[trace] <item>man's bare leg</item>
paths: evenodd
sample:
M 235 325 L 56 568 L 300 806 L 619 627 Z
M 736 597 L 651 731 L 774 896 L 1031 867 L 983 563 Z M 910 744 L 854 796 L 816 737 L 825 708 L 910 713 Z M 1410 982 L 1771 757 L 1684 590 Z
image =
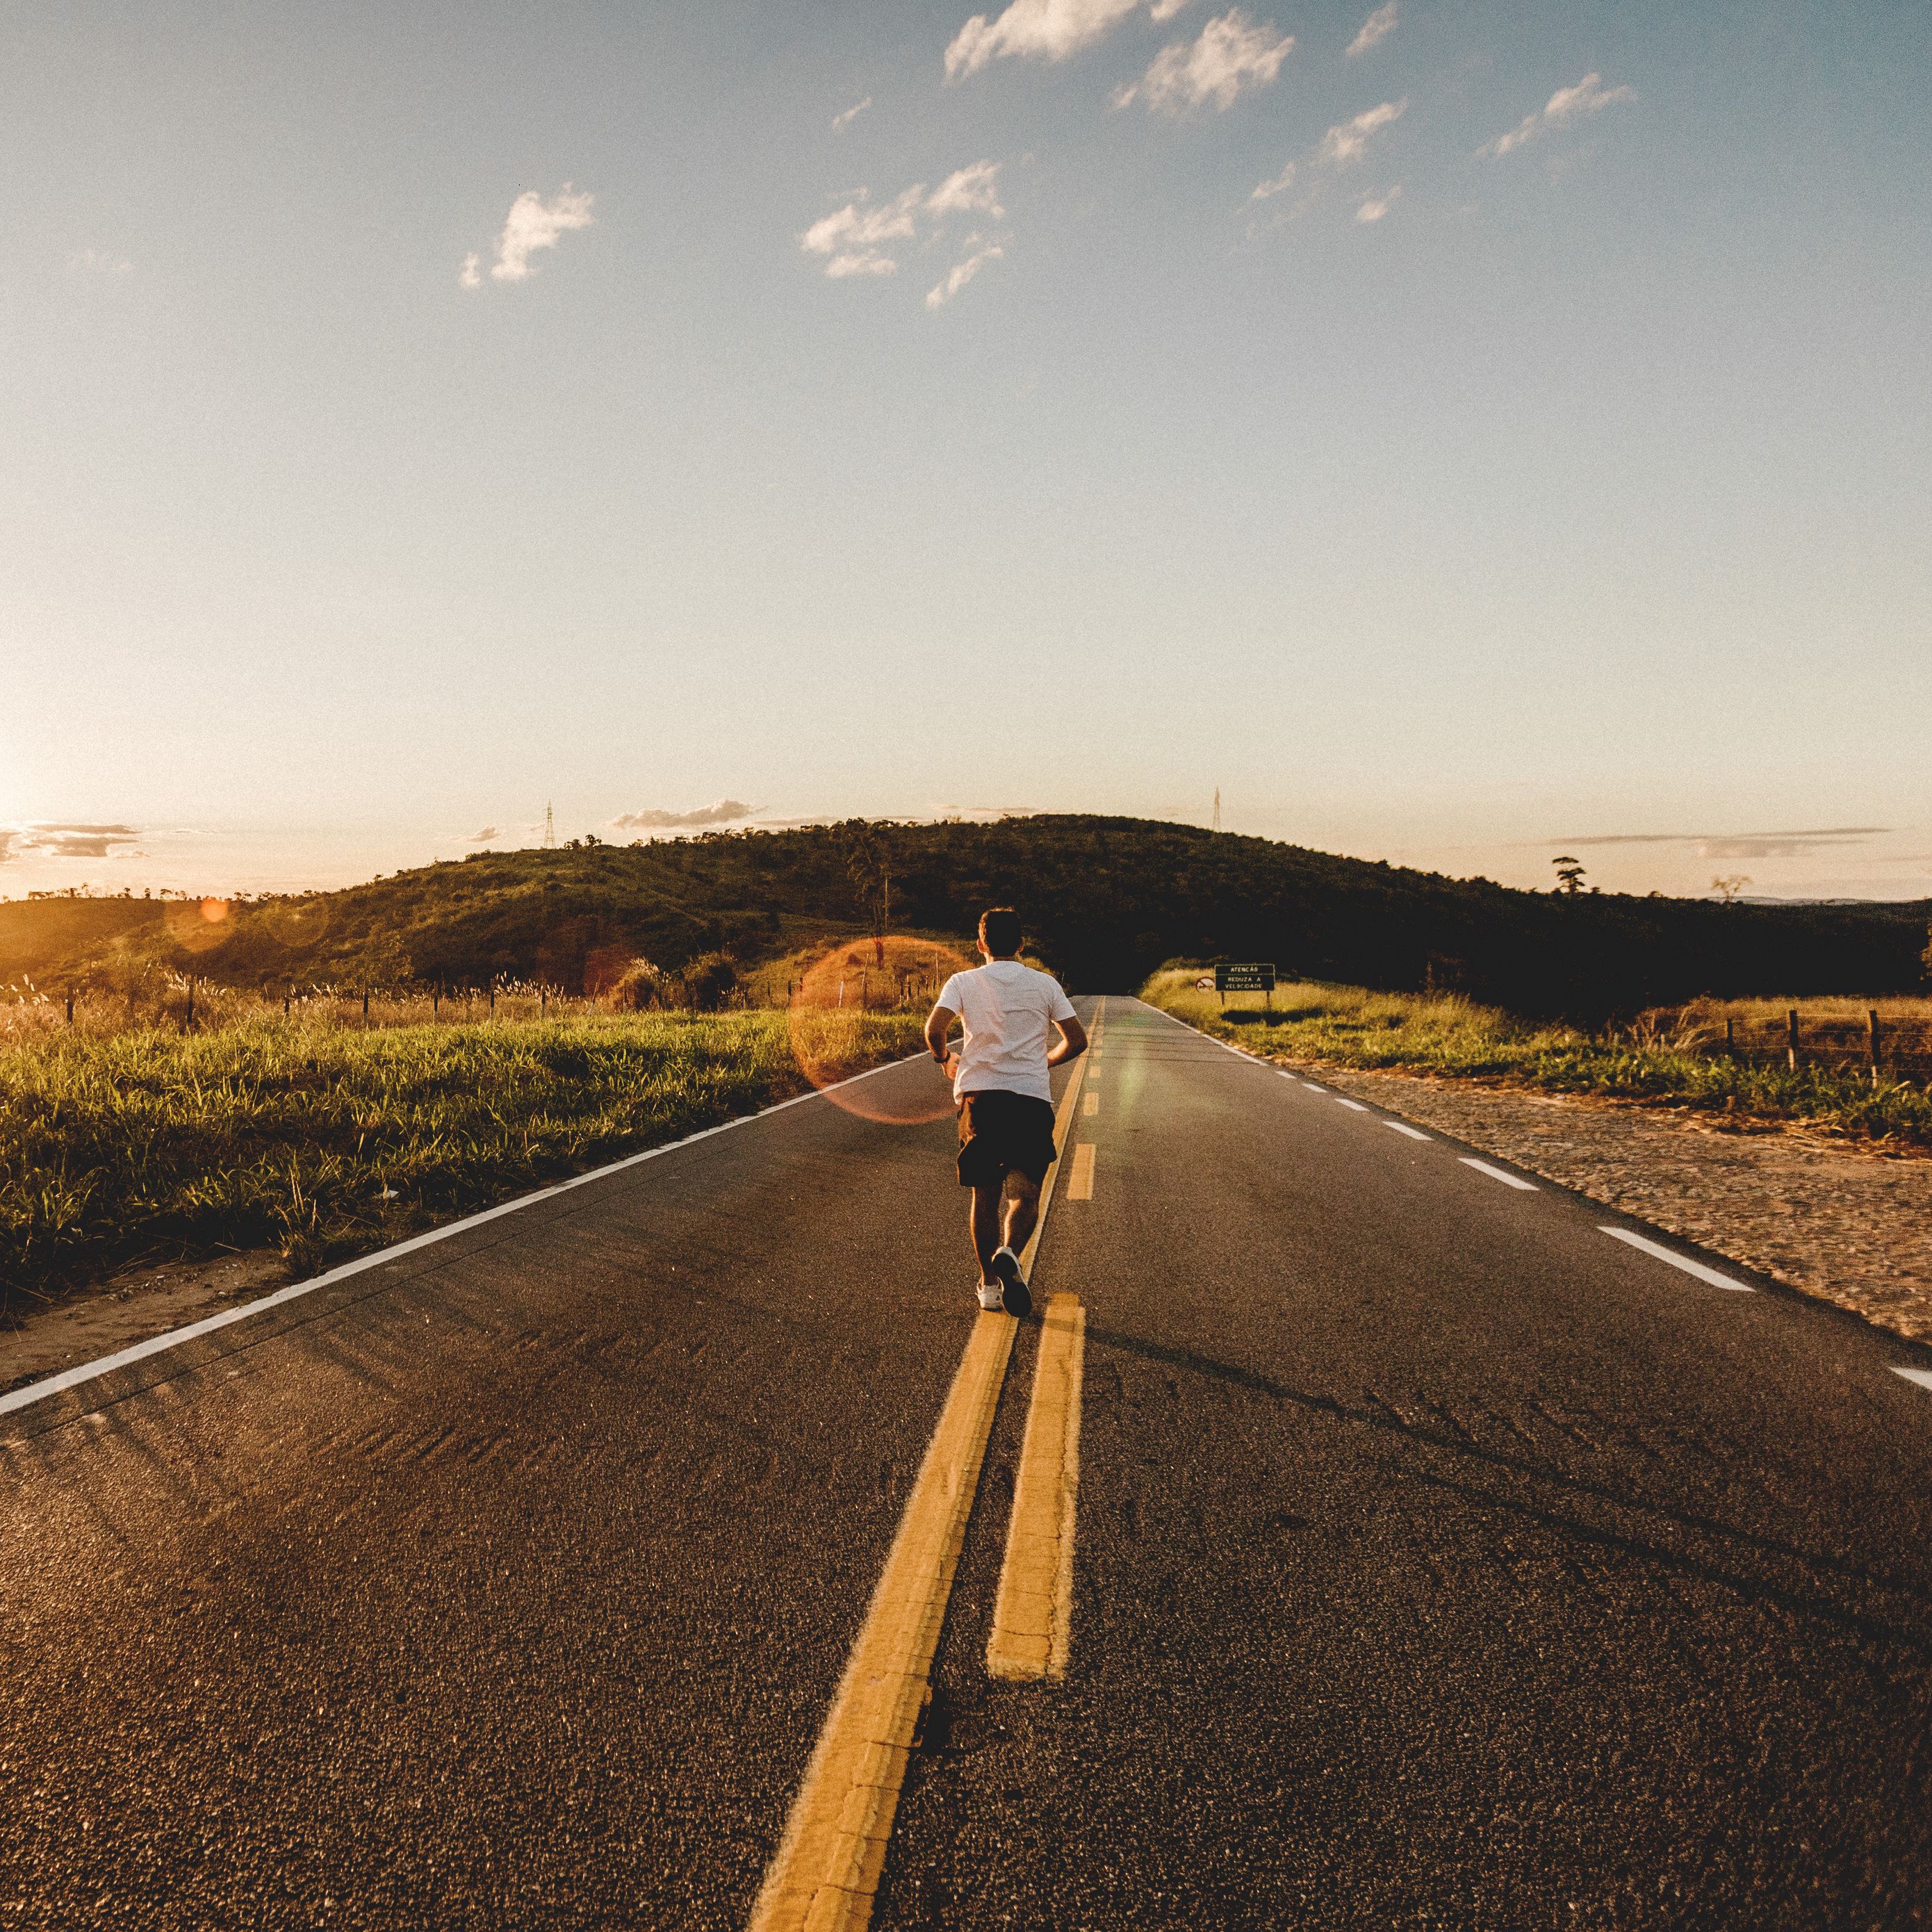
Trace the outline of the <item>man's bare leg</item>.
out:
M 1037 1222 L 1040 1192 L 1038 1186 L 1024 1174 L 1014 1171 L 1007 1176 L 1008 1192 L 1004 1208 L 1004 1242 L 1018 1257 Z
M 1001 1244 L 1001 1205 L 1004 1183 L 975 1184 L 972 1189 L 968 1221 L 981 1271 L 982 1286 L 990 1288 L 996 1285 L 997 1280 L 991 1267 L 992 1258 Z

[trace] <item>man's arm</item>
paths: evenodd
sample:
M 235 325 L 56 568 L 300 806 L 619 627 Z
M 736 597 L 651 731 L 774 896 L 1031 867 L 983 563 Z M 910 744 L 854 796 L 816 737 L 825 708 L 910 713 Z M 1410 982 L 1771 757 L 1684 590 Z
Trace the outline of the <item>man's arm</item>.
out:
M 1060 1035 L 1059 1041 L 1048 1050 L 1047 1060 L 1049 1068 L 1075 1060 L 1087 1050 L 1089 1039 L 1079 1019 L 1071 1016 L 1065 1020 L 1056 1022 Z
M 924 1029 L 924 1038 L 932 1057 L 950 1076 L 957 1071 L 957 1058 L 946 1049 L 947 1035 L 960 1016 L 942 1004 L 935 1004 Z

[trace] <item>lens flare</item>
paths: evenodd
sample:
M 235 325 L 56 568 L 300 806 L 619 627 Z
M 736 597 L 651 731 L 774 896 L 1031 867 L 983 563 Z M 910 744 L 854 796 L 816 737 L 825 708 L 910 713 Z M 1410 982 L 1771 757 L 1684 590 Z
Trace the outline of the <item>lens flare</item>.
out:
M 206 954 L 223 946 L 232 935 L 230 903 L 224 900 L 211 898 L 200 900 L 169 902 L 164 909 L 164 926 L 170 940 L 181 950 L 196 955 Z
M 261 907 L 255 916 L 256 926 L 281 946 L 292 951 L 311 948 L 325 936 L 330 922 L 327 902 L 320 900 L 278 899 Z
M 863 1015 L 928 1011 L 947 978 L 974 964 L 953 946 L 910 934 L 845 941 L 814 960 L 794 986 L 790 1008 L 790 1036 L 796 1062 L 812 1084 L 844 1109 L 860 1118 L 890 1125 L 918 1126 L 946 1117 L 953 1111 L 950 1086 L 935 1066 L 924 1079 L 917 1075 L 838 1087 L 861 1063 Z

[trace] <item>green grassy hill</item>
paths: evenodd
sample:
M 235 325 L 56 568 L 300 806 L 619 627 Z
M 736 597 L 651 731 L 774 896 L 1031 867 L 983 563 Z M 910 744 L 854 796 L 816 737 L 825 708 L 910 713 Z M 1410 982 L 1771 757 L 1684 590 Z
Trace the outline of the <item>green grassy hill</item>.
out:
M 158 901 L 119 898 L 62 898 L 0 902 L 0 985 L 57 977 L 71 970 L 76 962 L 104 956 L 118 948 L 149 949 L 158 941 L 165 906 Z
M 1561 898 L 1340 857 L 1283 844 L 1138 820 L 1066 815 L 967 824 L 830 827 L 474 856 L 324 895 L 237 906 L 225 920 L 126 901 L 43 901 L 0 908 L 0 982 L 17 975 L 31 955 L 37 976 L 114 973 L 159 964 L 245 986 L 324 981 L 482 985 L 494 978 L 538 978 L 573 992 L 638 955 L 669 968 L 719 948 L 748 964 L 812 940 L 866 930 L 877 874 L 853 870 L 854 843 L 869 838 L 890 872 L 892 929 L 967 936 L 986 904 L 1018 904 L 1041 956 L 1079 987 L 1128 988 L 1172 958 L 1270 958 L 1293 975 L 1393 990 L 1452 988 L 1521 1012 L 1589 1019 L 1707 992 L 1724 995 L 1905 992 L 1921 988 L 1928 905 L 1751 906 L 1608 895 Z

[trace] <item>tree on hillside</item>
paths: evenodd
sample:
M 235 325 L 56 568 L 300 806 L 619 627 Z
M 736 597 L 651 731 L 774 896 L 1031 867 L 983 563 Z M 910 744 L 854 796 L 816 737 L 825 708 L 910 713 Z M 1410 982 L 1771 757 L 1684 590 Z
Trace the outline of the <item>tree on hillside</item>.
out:
M 884 938 L 890 930 L 892 878 L 892 850 L 877 827 L 861 819 L 843 822 L 837 829 L 848 874 L 853 884 L 872 934 L 876 964 L 883 969 L 885 962 Z
M 1572 896 L 1581 894 L 1584 890 L 1585 867 L 1574 856 L 1566 855 L 1556 857 L 1551 861 L 1557 872 L 1557 884 L 1552 890 L 1559 894 Z
M 687 964 L 681 977 L 687 1003 L 694 1011 L 713 1012 L 724 1006 L 737 986 L 739 977 L 735 962 L 726 953 L 714 951 L 700 956 Z
M 1714 875 L 1712 880 L 1712 886 L 1723 903 L 1728 905 L 1732 903 L 1744 888 L 1753 882 L 1747 874 Z

